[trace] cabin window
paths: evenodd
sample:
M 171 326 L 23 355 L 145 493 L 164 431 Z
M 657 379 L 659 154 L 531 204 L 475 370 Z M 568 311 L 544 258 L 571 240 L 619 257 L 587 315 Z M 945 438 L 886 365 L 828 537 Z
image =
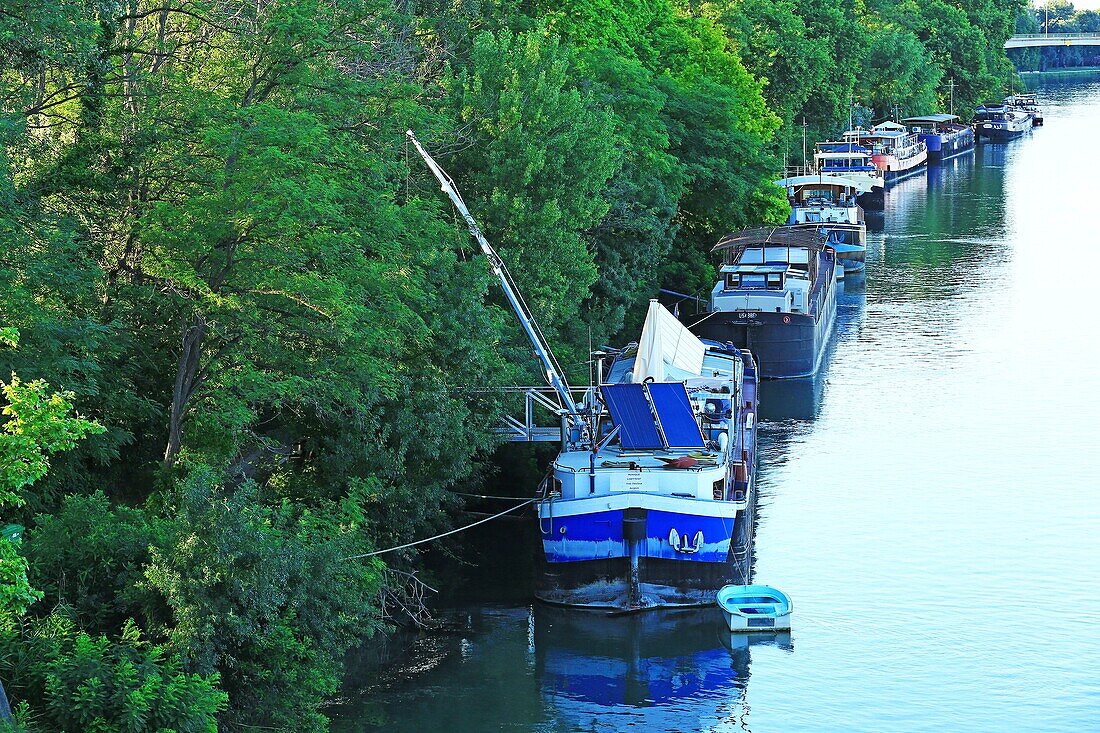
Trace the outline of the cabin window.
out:
M 774 262 L 787 263 L 787 247 L 768 247 L 765 251 L 767 262 Z
M 767 289 L 782 289 L 783 281 L 782 273 L 767 273 Z
M 809 252 L 807 248 L 794 248 L 790 250 L 789 258 L 790 256 L 789 262 L 792 264 L 807 264 L 809 261 Z
M 735 273 L 726 273 L 726 289 L 732 290 L 740 287 L 740 276 Z
M 746 249 L 739 258 L 739 262 L 746 264 L 763 264 L 763 250 L 758 248 Z
M 764 275 L 758 274 L 742 274 L 740 277 L 740 281 L 741 287 L 748 288 L 761 288 L 765 287 L 765 280 Z
M 723 499 L 724 495 L 724 479 L 721 479 L 714 482 L 712 486 L 712 495 L 714 500 L 719 501 Z

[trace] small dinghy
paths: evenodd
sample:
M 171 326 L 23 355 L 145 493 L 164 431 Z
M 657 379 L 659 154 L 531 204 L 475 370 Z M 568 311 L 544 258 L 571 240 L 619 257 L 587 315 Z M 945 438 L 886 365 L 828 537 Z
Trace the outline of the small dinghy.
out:
M 793 606 L 789 596 L 775 588 L 764 585 L 727 585 L 718 592 L 717 601 L 731 631 L 760 631 L 787 630 L 791 629 L 790 618 Z

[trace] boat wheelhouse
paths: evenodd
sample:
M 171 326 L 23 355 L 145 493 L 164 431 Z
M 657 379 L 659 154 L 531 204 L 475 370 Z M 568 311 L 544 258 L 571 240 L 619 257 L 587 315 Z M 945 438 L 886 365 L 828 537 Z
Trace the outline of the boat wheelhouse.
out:
M 973 151 L 975 143 L 975 136 L 973 128 L 960 122 L 960 118 L 954 114 L 936 114 L 907 118 L 901 121 L 909 126 L 910 130 L 917 133 L 918 137 L 927 147 L 928 160 L 931 164 Z
M 793 378 L 810 376 L 818 370 L 835 322 L 837 297 L 836 254 L 832 247 L 826 246 L 816 224 L 743 231 L 723 238 L 714 248 L 723 254 L 724 263 L 705 312 L 683 317 L 691 330 L 700 337 L 750 350 L 756 358 L 761 376 L 765 378 Z
M 884 175 L 886 188 L 905 178 L 925 172 L 928 155 L 926 146 L 917 135 L 898 123 L 887 121 L 866 130 L 859 128 L 845 132 L 843 136 L 845 140 L 851 141 L 871 149 L 873 162 Z
M 857 144 L 851 141 L 826 141 L 815 144 L 814 163 L 817 174 L 843 178 L 863 184 L 863 189 L 857 196 L 858 203 L 865 208 L 881 209 L 884 203 L 885 176 L 874 163 L 871 149 Z
M 1029 114 L 1014 109 L 1005 104 L 988 103 L 976 108 L 974 122 L 976 135 L 992 142 L 1005 142 L 1019 137 L 1032 127 L 1032 120 Z
M 866 182 L 834 176 L 811 175 L 784 178 L 774 182 L 786 190 L 792 210 L 787 225 L 816 225 L 827 244 L 833 247 L 845 274 L 859 272 L 865 268 L 866 248 L 866 224 L 863 210 L 857 202 L 857 196 L 866 191 Z
M 1036 93 L 1021 93 L 1004 98 L 1004 103 L 1015 111 L 1031 116 L 1032 126 L 1043 126 L 1044 122 L 1043 112 L 1038 104 Z
M 731 345 L 699 340 L 657 301 L 651 301 L 640 341 L 619 352 L 597 391 L 591 444 L 567 445 L 556 457 L 540 490 L 537 513 L 544 554 L 535 594 L 546 602 L 573 606 L 623 608 L 713 604 L 716 592 L 744 566 L 751 537 L 756 451 L 757 375 L 752 355 Z

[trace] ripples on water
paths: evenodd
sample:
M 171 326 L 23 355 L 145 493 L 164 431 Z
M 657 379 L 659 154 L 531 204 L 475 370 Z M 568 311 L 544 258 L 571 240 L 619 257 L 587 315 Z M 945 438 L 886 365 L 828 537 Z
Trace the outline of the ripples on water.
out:
M 1097 263 L 1100 259 L 1100 82 L 1080 82 L 1040 87 L 1047 125 L 1012 145 L 981 147 L 974 155 L 892 189 L 883 218 L 870 224 L 867 279 L 847 283 L 831 358 L 818 381 L 765 384 L 755 578 L 786 590 L 795 600 L 794 634 L 746 639 L 729 636 L 716 610 L 616 619 L 540 607 L 472 607 L 456 617 L 457 630 L 365 672 L 335 730 L 693 731 L 1100 731 L 1100 317 Z

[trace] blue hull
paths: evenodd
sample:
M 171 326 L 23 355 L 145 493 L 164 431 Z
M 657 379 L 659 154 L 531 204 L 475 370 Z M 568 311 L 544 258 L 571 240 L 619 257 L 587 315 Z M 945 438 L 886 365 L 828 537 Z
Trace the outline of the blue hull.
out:
M 730 541 L 735 533 L 736 518 L 730 517 L 706 517 L 684 512 L 649 510 L 644 513 L 646 537 L 641 544 L 641 557 L 697 563 L 725 563 L 730 551 Z M 602 512 L 543 520 L 543 552 L 548 563 L 556 563 L 603 559 L 629 558 L 629 548 L 623 532 L 625 514 L 632 510 L 612 510 Z M 673 532 L 680 540 L 674 549 L 669 539 Z M 698 550 L 694 548 L 693 539 L 700 536 L 703 540 Z
M 645 536 L 638 561 L 638 578 L 644 605 L 650 607 L 675 607 L 713 605 L 717 590 L 727 584 L 748 582 L 754 529 L 755 487 L 750 479 L 746 507 L 725 520 L 682 512 L 645 512 Z M 543 551 L 540 555 L 535 595 L 541 601 L 555 605 L 613 609 L 628 607 L 631 565 L 622 531 L 624 515 L 638 516 L 638 508 L 624 511 L 604 512 L 574 516 L 555 523 L 555 532 L 565 525 L 567 539 L 547 539 L 544 529 Z M 672 549 L 669 536 L 672 529 L 687 531 L 686 544 L 681 537 L 681 547 L 694 547 L 694 533 L 703 532 L 704 540 L 698 552 L 678 552 Z
M 914 176 L 926 173 L 927 169 L 926 161 L 906 170 L 890 171 L 885 171 L 885 183 L 887 189 L 901 181 Z
M 870 191 L 857 196 L 857 203 L 866 210 L 870 210 L 875 211 L 884 209 L 885 201 L 885 188 L 875 188 Z
M 1021 136 L 1026 132 L 1031 129 L 1030 119 L 1025 127 L 1015 127 L 1003 124 L 987 123 L 983 123 L 976 126 L 976 133 L 979 137 L 984 138 L 990 142 L 1007 142 Z
M 928 162 L 932 164 L 944 161 L 973 151 L 976 139 L 974 134 L 965 132 L 952 136 L 940 134 L 921 134 L 918 138 L 926 144 L 928 151 Z

